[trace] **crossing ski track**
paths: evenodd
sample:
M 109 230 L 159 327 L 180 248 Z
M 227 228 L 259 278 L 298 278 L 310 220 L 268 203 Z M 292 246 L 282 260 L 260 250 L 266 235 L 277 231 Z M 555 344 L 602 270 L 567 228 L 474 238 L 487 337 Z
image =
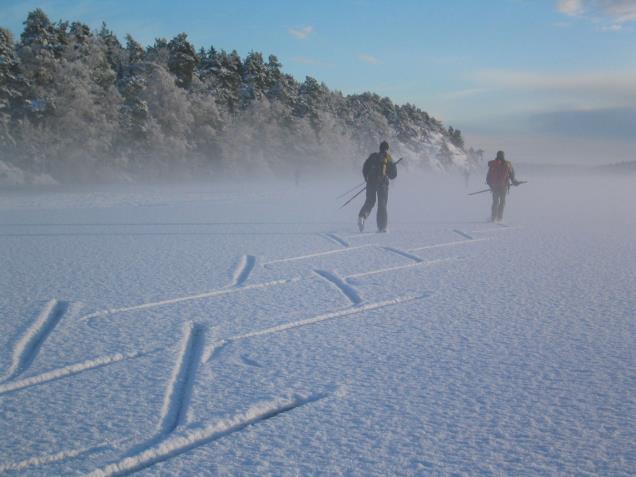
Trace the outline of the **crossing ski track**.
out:
M 340 277 L 334 272 L 330 272 L 325 270 L 313 270 L 316 274 L 330 283 L 340 290 L 345 297 L 351 301 L 354 306 L 360 305 L 363 301 L 358 291 L 354 287 L 347 283 Z
M 441 213 L 412 204 L 391 209 L 391 234 L 358 233 L 349 212 L 324 213 L 324 189 L 315 191 L 314 203 L 295 203 L 289 191 L 274 190 L 217 209 L 208 194 L 186 207 L 160 197 L 169 207 L 138 211 L 136 196 L 121 207 L 107 197 L 92 200 L 102 208 L 81 203 L 57 206 L 58 197 L 41 192 L 27 211 L 0 201 L 0 217 L 7 270 L 17 270 L 15 281 L 6 270 L 0 279 L 9 289 L 0 304 L 8 319 L 0 322 L 4 348 L 0 354 L 0 475 L 128 475 L 146 469 L 147 475 L 187 475 L 218 470 L 225 475 L 385 475 L 474 474 L 531 475 L 576 474 L 633 475 L 633 354 L 629 346 L 633 328 L 629 313 L 634 297 L 629 288 L 632 222 L 617 219 L 634 188 L 620 192 L 606 188 L 618 210 L 614 217 L 601 196 L 590 198 L 585 208 L 598 207 L 596 220 L 543 208 L 548 202 L 516 195 L 510 212 L 528 222 L 522 226 L 475 221 L 489 206 L 485 202 L 461 217 L 448 214 L 464 210 L 464 199 Z M 582 210 L 581 201 L 573 200 L 561 205 Z M 332 389 L 351 388 L 345 400 Z M 94 223 L 95 229 L 71 222 L 85 219 Z M 74 260 L 82 266 L 69 271 L 63 264 Z M 413 198 L 422 197 L 420 184 L 413 184 Z M 65 404 L 72 393 L 72 414 Z
M 21 338 L 17 343 L 14 350 L 12 363 L 6 377 L 0 381 L 2 383 L 15 378 L 27 370 L 36 357 L 43 343 L 59 322 L 66 311 L 68 303 L 54 299 L 48 302 L 34 323 L 29 327 Z
M 410 264 L 374 269 L 341 277 L 334 271 L 312 269 L 316 276 L 326 281 L 351 302 L 351 306 L 311 317 L 233 336 L 205 345 L 205 326 L 190 321 L 185 324 L 172 374 L 167 385 L 155 435 L 129 449 L 120 460 L 88 475 L 127 475 L 242 429 L 248 426 L 324 398 L 324 395 L 278 400 L 251 408 L 246 412 L 196 431 L 185 428 L 189 403 L 194 386 L 198 367 L 213 360 L 227 345 L 249 339 L 283 332 L 332 320 L 340 319 L 424 298 L 426 294 L 397 297 L 375 303 L 365 303 L 359 292 L 348 280 L 357 278 L 446 262 L 458 259 L 454 257 L 426 261 L 410 252 L 428 248 L 458 245 L 465 242 L 450 242 L 415 248 L 409 251 L 371 243 L 354 247 L 334 233 L 319 234 L 343 248 L 334 250 L 282 258 L 263 263 L 262 266 L 322 257 L 350 251 L 377 248 L 411 260 Z M 67 308 L 67 303 L 52 299 L 17 344 L 8 379 L 0 384 L 0 395 L 47 383 L 142 356 L 151 352 L 116 353 L 62 367 L 18 381 L 11 380 L 27 369 L 35 357 L 42 343 L 53 330 Z M 258 284 L 245 285 L 257 265 L 257 258 L 253 255 L 245 254 L 240 257 L 228 286 L 207 292 L 125 307 L 100 310 L 81 317 L 80 322 L 124 312 L 132 312 L 256 289 L 268 288 L 299 281 L 300 277 L 286 278 Z M 59 462 L 86 454 L 97 449 L 93 447 L 64 451 L 50 455 L 32 458 L 16 463 L 3 465 L 0 470 L 17 470 Z M 259 367 L 258 363 L 247 358 L 242 358 L 245 365 Z
M 329 393 L 321 393 L 312 395 L 294 394 L 289 397 L 280 398 L 264 402 L 251 406 L 248 410 L 207 426 L 202 429 L 185 432 L 181 435 L 175 435 L 134 455 L 128 457 L 86 474 L 89 477 L 112 477 L 129 475 L 158 463 L 178 456 L 188 451 L 242 430 L 248 427 L 294 410 L 306 405 L 317 402 L 328 397 Z
M 184 328 L 184 335 L 180 345 L 180 349 L 175 367 L 165 395 L 160 418 L 159 435 L 166 435 L 174 431 L 177 427 L 186 423 L 186 414 L 190 398 L 195 381 L 197 370 L 201 361 L 204 344 L 205 330 L 202 324 L 192 323 L 187 323 Z

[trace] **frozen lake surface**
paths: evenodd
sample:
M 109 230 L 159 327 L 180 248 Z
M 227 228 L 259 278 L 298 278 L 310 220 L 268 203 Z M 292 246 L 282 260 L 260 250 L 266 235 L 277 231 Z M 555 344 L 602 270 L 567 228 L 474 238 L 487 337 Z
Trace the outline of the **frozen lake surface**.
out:
M 402 173 L 392 186 L 389 202 L 389 234 L 376 234 L 373 214 L 363 235 L 354 226 L 361 199 L 340 211 L 335 197 L 361 178 L 319 183 L 267 181 L 189 186 L 0 192 L 0 474 L 5 475 L 357 475 L 636 475 L 636 190 L 634 178 L 562 178 L 519 177 L 531 182 L 511 191 L 503 225 L 488 224 L 489 195 L 467 197 L 465 192 L 483 188 L 481 177 L 464 190 L 463 179 L 426 178 Z

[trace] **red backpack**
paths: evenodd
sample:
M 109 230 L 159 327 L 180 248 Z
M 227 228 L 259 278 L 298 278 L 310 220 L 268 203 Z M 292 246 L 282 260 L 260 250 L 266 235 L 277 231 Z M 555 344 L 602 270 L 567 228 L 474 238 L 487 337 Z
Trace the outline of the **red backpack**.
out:
M 510 168 L 508 162 L 496 160 L 493 160 L 488 163 L 489 168 L 486 180 L 487 184 L 492 187 L 496 188 L 507 187 L 509 183 L 510 175 Z

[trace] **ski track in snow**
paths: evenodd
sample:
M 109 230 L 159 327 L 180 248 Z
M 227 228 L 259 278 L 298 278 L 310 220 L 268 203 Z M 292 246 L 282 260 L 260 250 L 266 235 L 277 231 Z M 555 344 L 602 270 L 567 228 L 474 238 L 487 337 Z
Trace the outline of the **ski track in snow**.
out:
M 490 238 L 477 238 L 479 239 L 465 240 L 457 241 L 434 244 L 409 249 L 409 252 L 415 252 L 430 249 L 446 247 L 451 246 L 471 244 L 484 241 L 493 240 Z
M 22 470 L 32 467 L 37 467 L 74 458 L 86 454 L 111 449 L 111 446 L 105 442 L 97 446 L 71 450 L 63 451 L 53 454 L 34 457 L 15 463 L 0 465 L 0 473 L 11 471 Z
M 253 406 L 247 411 L 198 430 L 190 430 L 186 427 L 187 413 L 199 366 L 212 360 L 229 344 L 247 339 L 278 333 L 421 299 L 427 295 L 404 296 L 373 303 L 365 303 L 356 289 L 347 280 L 371 275 L 446 262 L 458 259 L 453 257 L 427 261 L 409 252 L 463 244 L 469 241 L 458 241 L 419 247 L 406 251 L 391 247 L 380 248 L 413 261 L 409 264 L 367 271 L 350 275 L 343 279 L 336 272 L 314 269 L 314 273 L 332 285 L 352 303 L 349 307 L 309 318 L 249 332 L 211 343 L 205 348 L 205 327 L 199 323 L 188 322 L 185 326 L 174 368 L 166 389 L 156 435 L 142 443 L 134 446 L 122 455 L 120 460 L 90 473 L 91 476 L 127 475 L 179 455 L 189 450 L 243 429 L 248 426 L 324 398 L 326 394 L 303 397 L 298 395 Z M 257 263 L 255 255 L 242 255 L 239 260 L 229 286 L 203 293 L 126 307 L 101 310 L 82 317 L 82 321 L 124 312 L 141 310 L 193 300 L 202 299 L 253 289 L 266 288 L 298 281 L 300 277 L 250 285 L 245 285 Z M 9 377 L 14 377 L 29 367 L 43 342 L 59 321 L 67 308 L 65 303 L 52 300 L 16 347 Z M 136 352 L 127 354 L 118 353 L 70 365 L 19 381 L 0 384 L 0 395 L 138 357 L 145 353 Z M 262 264 L 267 265 L 316 258 L 361 249 L 379 247 L 379 244 L 368 244 L 352 247 L 349 242 L 334 233 L 319 234 L 344 248 L 273 260 Z M 32 466 L 40 466 L 79 456 L 98 448 L 91 448 L 65 451 L 52 455 L 32 458 L 18 463 L 4 465 L 0 470 L 19 470 Z M 262 365 L 241 354 L 241 361 L 247 366 L 258 367 Z M 454 231 L 473 242 L 487 240 L 488 238 L 475 239 L 459 231 Z
M 291 278 L 262 283 L 230 288 L 223 288 L 199 294 L 164 300 L 126 307 L 101 310 L 81 317 L 80 320 L 84 321 L 120 313 L 158 307 L 182 302 L 208 298 L 255 289 L 267 288 L 280 285 L 288 284 L 299 280 L 301 278 Z
M 28 329 L 16 345 L 13 354 L 12 364 L 5 378 L 1 382 L 5 382 L 15 378 L 28 369 L 36 357 L 43 343 L 59 322 L 66 311 L 68 306 L 66 302 L 60 301 L 54 299 L 49 301 L 36 320 Z
M 376 244 L 365 244 L 360 246 L 350 247 L 322 252 L 315 253 L 292 257 L 277 259 L 266 262 L 262 265 L 269 265 L 286 262 L 302 260 L 335 254 L 357 250 L 376 246 Z
M 143 356 L 152 353 L 153 351 L 147 352 L 137 352 L 126 354 L 119 353 L 112 355 L 105 356 L 55 369 L 42 374 L 19 380 L 0 384 L 0 395 L 46 383 L 91 370 L 99 368 L 123 361 Z
M 236 269 L 234 272 L 232 280 L 230 287 L 242 287 L 248 279 L 256 264 L 256 257 L 249 255 L 243 255 L 240 259 Z
M 186 415 L 198 367 L 201 361 L 204 342 L 205 329 L 202 325 L 195 323 L 187 323 L 185 327 L 176 364 L 165 394 L 162 411 L 160 416 L 159 433 L 162 436 L 168 435 L 179 426 L 185 424 Z
M 402 256 L 411 260 L 417 263 L 423 262 L 423 259 L 417 256 L 399 249 L 391 247 L 381 247 L 385 250 L 398 255 Z
M 287 398 L 281 398 L 254 405 L 246 411 L 205 427 L 201 429 L 187 432 L 182 435 L 176 435 L 140 452 L 87 474 L 90 477 L 111 477 L 128 475 L 184 453 L 190 450 L 209 443 L 236 432 L 240 431 L 249 426 L 293 410 L 305 405 L 319 401 L 327 397 L 327 393 L 309 395 L 293 395 Z
M 330 232 L 328 233 L 324 233 L 326 234 L 322 235 L 331 241 L 336 243 L 346 248 L 350 247 L 350 243 L 336 234 L 337 233 Z
M 414 295 L 410 296 L 399 297 L 379 302 L 358 305 L 340 310 L 319 315 L 307 319 L 291 322 L 260 330 L 258 330 L 229 338 L 226 341 L 234 342 L 254 337 L 267 335 L 286 331 L 296 328 L 313 325 L 324 321 L 331 320 L 382 308 L 396 305 L 412 301 L 426 297 L 426 295 Z
M 462 231 L 457 229 L 453 229 L 453 232 L 469 240 L 474 240 L 474 238 L 470 235 Z
M 354 287 L 347 283 L 340 277 L 336 273 L 323 270 L 313 270 L 316 274 L 327 281 L 333 285 L 347 298 L 351 301 L 354 306 L 360 305 L 363 301 L 358 292 Z
M 348 275 L 345 279 L 347 283 L 350 279 L 354 279 L 373 275 L 383 273 L 400 270 L 417 267 L 434 265 L 436 264 L 459 260 L 459 257 L 448 257 L 439 259 L 427 261 L 421 261 L 404 265 L 391 267 L 380 269 Z
M 519 230 L 523 228 L 519 226 L 500 226 L 496 228 L 481 229 L 473 230 L 472 229 L 471 233 L 486 233 L 484 234 L 492 233 Z

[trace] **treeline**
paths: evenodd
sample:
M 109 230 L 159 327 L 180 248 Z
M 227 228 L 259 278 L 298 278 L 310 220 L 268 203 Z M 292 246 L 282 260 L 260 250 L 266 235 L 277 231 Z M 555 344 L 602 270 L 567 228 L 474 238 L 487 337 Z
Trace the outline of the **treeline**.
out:
M 448 127 L 411 104 L 400 105 L 371 93 L 345 96 L 313 78 L 299 82 L 282 71 L 282 65 L 273 54 L 265 61 L 261 53 L 251 52 L 245 57 L 212 48 L 196 51 L 184 32 L 171 40 L 157 39 L 152 46 L 144 47 L 128 34 L 123 44 L 105 24 L 96 32 L 81 22 L 52 22 L 41 9 L 29 13 L 17 43 L 8 30 L 0 28 L 0 161 L 30 173 L 48 175 L 59 181 L 119 179 L 123 178 L 184 176 L 272 171 L 277 174 L 296 173 L 304 169 L 356 165 L 384 139 L 389 140 L 395 155 L 403 155 L 424 166 L 441 169 L 468 166 L 474 155 L 466 155 L 461 131 Z

